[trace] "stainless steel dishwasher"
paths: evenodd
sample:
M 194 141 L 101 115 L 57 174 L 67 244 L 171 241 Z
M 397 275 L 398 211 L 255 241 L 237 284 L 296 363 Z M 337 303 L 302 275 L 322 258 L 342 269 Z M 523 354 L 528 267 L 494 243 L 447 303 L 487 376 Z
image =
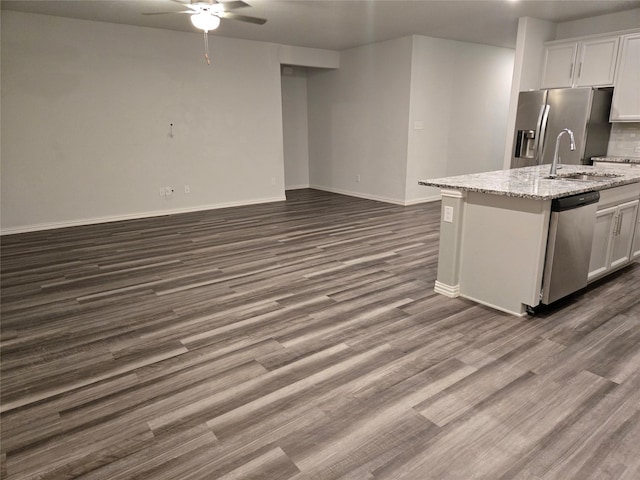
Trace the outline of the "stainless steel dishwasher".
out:
M 551 303 L 582 288 L 587 285 L 589 265 L 596 218 L 597 204 L 600 197 L 599 192 L 595 191 L 552 200 L 549 232 L 543 277 L 541 303 L 546 304 Z

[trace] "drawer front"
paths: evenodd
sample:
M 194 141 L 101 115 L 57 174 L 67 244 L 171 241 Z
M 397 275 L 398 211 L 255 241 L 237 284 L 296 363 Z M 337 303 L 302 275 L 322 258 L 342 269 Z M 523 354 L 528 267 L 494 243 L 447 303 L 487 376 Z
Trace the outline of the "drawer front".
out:
M 598 210 L 614 205 L 618 205 L 622 203 L 634 200 L 640 198 L 640 183 L 635 183 L 603 190 L 600 191 L 600 200 L 598 204 Z

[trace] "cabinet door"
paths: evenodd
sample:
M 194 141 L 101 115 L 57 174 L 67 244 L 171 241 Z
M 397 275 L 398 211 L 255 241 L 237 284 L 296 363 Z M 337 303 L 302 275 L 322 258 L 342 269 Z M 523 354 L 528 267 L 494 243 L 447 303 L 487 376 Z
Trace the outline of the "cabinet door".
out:
M 589 267 L 588 280 L 595 278 L 609 270 L 609 263 L 612 233 L 616 217 L 617 207 L 610 207 L 598 211 L 596 215 L 596 221 Z
M 571 87 L 574 72 L 575 60 L 577 49 L 577 42 L 573 42 L 566 44 L 556 45 L 545 47 L 544 67 L 542 77 L 541 88 L 548 88 Z
M 634 237 L 634 241 L 632 249 L 632 260 L 634 260 L 640 258 L 640 213 L 639 211 Z
M 613 239 L 612 243 L 610 267 L 612 269 L 629 262 L 631 258 L 631 253 L 633 241 L 633 235 L 637 218 L 638 206 L 639 200 L 630 201 L 618 206 L 618 210 L 614 224 Z
M 614 77 L 619 41 L 619 37 L 602 38 L 581 42 L 579 46 L 579 51 L 574 84 L 576 86 L 609 86 L 613 85 Z
M 610 119 L 612 121 L 640 121 L 640 33 L 623 36 L 618 62 L 615 75 L 614 89 Z

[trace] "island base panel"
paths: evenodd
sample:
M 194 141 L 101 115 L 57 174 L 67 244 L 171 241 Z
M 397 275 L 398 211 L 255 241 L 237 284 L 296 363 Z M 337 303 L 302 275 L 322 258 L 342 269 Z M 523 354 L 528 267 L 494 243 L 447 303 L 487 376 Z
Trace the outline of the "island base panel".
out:
M 454 298 L 459 295 L 460 250 L 466 193 L 453 190 L 442 190 L 441 218 L 438 265 L 435 292 Z
M 550 201 L 527 199 L 467 192 L 461 233 L 459 265 L 459 282 L 460 296 L 515 315 L 525 315 L 528 306 L 535 306 L 539 304 L 550 212 Z

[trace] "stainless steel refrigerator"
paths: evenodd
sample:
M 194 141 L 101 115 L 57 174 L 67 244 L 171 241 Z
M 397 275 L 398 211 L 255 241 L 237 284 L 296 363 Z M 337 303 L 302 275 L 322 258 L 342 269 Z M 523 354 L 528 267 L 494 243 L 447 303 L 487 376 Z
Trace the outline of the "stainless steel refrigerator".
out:
M 609 114 L 611 105 L 612 89 L 575 88 L 564 88 L 523 92 L 519 94 L 511 163 L 512 168 L 552 163 L 557 135 L 563 128 L 570 128 L 574 133 L 577 148 L 571 152 L 567 144 L 561 143 L 560 156 L 563 164 L 591 164 L 591 157 L 606 155 L 610 132 Z M 560 142 L 569 142 L 564 137 Z

